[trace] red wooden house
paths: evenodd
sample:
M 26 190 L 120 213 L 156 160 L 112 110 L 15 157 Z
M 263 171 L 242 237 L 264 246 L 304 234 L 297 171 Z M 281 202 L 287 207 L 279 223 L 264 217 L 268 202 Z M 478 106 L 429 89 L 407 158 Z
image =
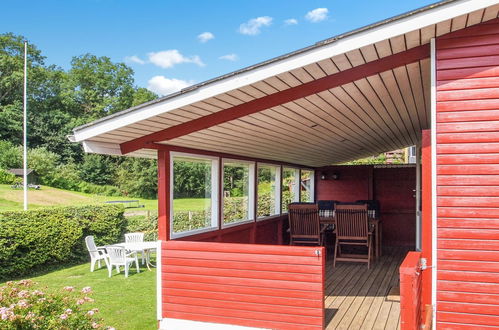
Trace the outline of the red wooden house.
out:
M 431 323 L 438 328 L 499 328 L 499 0 L 447 0 L 328 39 L 303 49 L 188 88 L 75 129 L 74 140 L 82 143 L 87 152 L 157 158 L 159 173 L 159 208 L 158 317 L 160 327 L 177 328 L 240 327 L 293 329 L 335 327 L 366 328 L 378 326 L 397 327 L 400 309 L 400 326 L 407 330 Z M 332 199 L 347 200 L 375 198 L 381 200 L 384 245 L 412 247 L 400 268 L 400 303 L 388 302 L 384 291 L 396 286 L 398 263 L 390 263 L 390 249 L 376 262 L 380 267 L 362 274 L 358 268 L 329 269 L 325 248 L 286 246 L 287 205 L 284 201 Z M 176 210 L 174 161 L 203 168 L 205 175 L 203 185 L 205 210 L 185 222 Z M 420 152 L 416 166 L 384 166 L 330 167 L 335 164 L 416 144 Z M 223 172 L 233 166 L 246 173 L 243 192 L 244 214 L 231 218 L 225 211 Z M 262 211 L 258 181 L 263 172 L 271 181 L 270 204 Z M 304 172 L 311 178 L 305 191 L 298 184 Z M 284 179 L 295 184 L 282 185 Z

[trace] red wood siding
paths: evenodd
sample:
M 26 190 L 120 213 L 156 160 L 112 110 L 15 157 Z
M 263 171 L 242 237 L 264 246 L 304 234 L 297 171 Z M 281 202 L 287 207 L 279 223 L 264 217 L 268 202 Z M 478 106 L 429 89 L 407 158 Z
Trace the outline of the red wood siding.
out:
M 269 244 L 282 244 L 283 232 L 283 227 L 287 221 L 287 215 L 264 219 L 254 222 L 233 226 L 222 229 L 187 236 L 176 239 L 177 240 L 192 241 L 203 241 L 205 242 L 212 241 L 228 243 L 246 243 Z
M 277 329 L 324 329 L 324 301 L 325 249 L 320 247 L 275 246 L 267 245 L 194 242 L 184 241 L 168 241 L 162 243 L 162 317 L 208 322 Z
M 331 166 L 317 170 L 316 192 L 318 200 L 337 200 L 346 202 L 358 200 L 375 199 L 380 200 L 382 223 L 383 221 L 383 244 L 395 246 L 415 246 L 415 201 L 414 192 L 416 180 L 416 172 L 414 167 L 375 168 L 371 166 L 359 165 L 361 166 Z M 320 180 L 321 173 L 330 174 L 335 173 L 339 174 L 339 180 Z
M 488 326 L 499 327 L 499 20 L 495 20 L 438 38 L 436 43 L 437 47 L 437 214 L 438 239 L 437 252 L 437 327 L 469 328 Z
M 401 315 L 400 325 L 402 330 L 414 330 L 419 329 L 422 321 L 422 310 L 423 306 L 421 302 L 422 298 L 422 279 L 420 265 L 421 252 L 410 251 L 399 268 L 400 280 L 400 317 Z

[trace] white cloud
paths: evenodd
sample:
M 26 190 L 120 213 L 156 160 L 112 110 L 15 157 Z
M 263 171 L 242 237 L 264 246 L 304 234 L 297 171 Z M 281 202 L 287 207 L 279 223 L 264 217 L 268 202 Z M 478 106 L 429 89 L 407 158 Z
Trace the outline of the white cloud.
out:
M 238 59 L 238 58 L 237 54 L 231 53 L 232 54 L 227 54 L 219 57 L 219 59 L 231 61 L 237 61 Z
M 173 78 L 171 79 L 164 77 L 166 76 L 159 75 L 151 78 L 148 82 L 147 88 L 151 91 L 160 95 L 167 95 L 176 92 L 193 84 L 193 81 L 187 81 Z
M 139 58 L 138 56 L 134 55 L 132 56 L 128 56 L 124 58 L 125 62 L 130 63 L 134 63 L 141 64 L 141 65 L 145 64 L 145 61 Z
M 202 43 L 205 43 L 210 40 L 215 38 L 215 36 L 210 32 L 203 32 L 197 36 L 198 40 Z
M 305 16 L 306 19 L 313 23 L 316 23 L 324 20 L 327 19 L 328 15 L 328 11 L 329 12 L 327 8 L 316 8 L 316 9 L 309 11 Z
M 247 22 L 240 25 L 239 30 L 240 34 L 251 35 L 256 35 L 260 33 L 260 29 L 265 26 L 270 26 L 272 22 L 273 18 L 268 16 L 261 16 L 263 17 L 259 17 L 251 19 Z
M 177 64 L 186 63 L 193 63 L 201 67 L 206 65 L 201 61 L 200 56 L 194 55 L 196 56 L 187 57 L 181 54 L 178 50 L 174 49 L 175 50 L 168 50 L 156 52 L 152 52 L 148 54 L 149 60 L 152 63 L 162 68 L 171 68 Z
M 291 18 L 290 19 L 286 19 L 284 22 L 284 23 L 286 26 L 293 25 L 297 25 L 298 23 L 297 19 Z

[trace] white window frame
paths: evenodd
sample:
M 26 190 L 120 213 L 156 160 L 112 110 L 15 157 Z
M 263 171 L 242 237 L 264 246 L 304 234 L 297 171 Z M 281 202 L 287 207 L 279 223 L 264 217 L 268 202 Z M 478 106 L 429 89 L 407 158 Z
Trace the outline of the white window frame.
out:
M 255 201 L 256 205 L 255 209 L 257 213 L 255 215 L 257 221 L 261 221 L 273 217 L 281 215 L 281 193 L 282 187 L 281 172 L 282 166 L 274 164 L 266 163 L 257 163 L 257 167 L 255 177 L 256 182 L 255 186 L 257 190 L 257 197 Z M 275 178 L 275 182 L 276 188 L 274 193 L 275 203 L 275 213 L 268 216 L 258 217 L 258 196 L 259 198 L 258 191 L 258 169 L 261 167 L 272 167 L 276 169 Z
M 227 158 L 222 158 L 221 166 L 220 187 L 222 187 L 222 191 L 220 192 L 221 204 L 220 214 L 221 228 L 226 228 L 243 224 L 248 223 L 255 221 L 255 188 L 256 184 L 255 167 L 255 162 L 237 159 Z M 224 168 L 226 163 L 234 163 L 247 164 L 249 165 L 248 190 L 248 219 L 244 220 L 241 220 L 229 223 L 224 223 L 224 200 L 225 196 L 223 196 L 224 176 Z
M 300 201 L 303 202 L 301 199 L 301 175 L 303 171 L 307 171 L 312 173 L 310 179 L 310 197 L 311 201 L 309 202 L 315 202 L 315 170 L 304 168 L 305 169 L 300 169 Z
M 300 168 L 289 166 L 282 166 L 282 171 L 283 175 L 281 177 L 281 187 L 280 189 L 282 190 L 283 183 L 284 177 L 284 171 L 288 169 L 294 170 L 295 172 L 295 176 L 297 179 L 297 184 L 293 187 L 293 191 L 295 198 L 290 202 L 292 203 L 301 201 L 300 200 L 300 195 L 301 177 Z M 284 212 L 282 206 L 282 199 L 281 202 L 281 214 L 286 214 L 289 212 Z
M 170 227 L 170 235 L 172 239 L 193 235 L 206 232 L 218 230 L 219 226 L 218 220 L 219 218 L 219 188 L 220 184 L 219 179 L 219 157 L 208 156 L 199 154 L 184 153 L 178 152 L 170 152 Z M 211 160 L 211 223 L 210 227 L 203 228 L 180 232 L 174 232 L 173 221 L 174 223 L 174 209 L 173 205 L 174 195 L 174 167 L 173 165 L 175 157 L 190 158 L 194 160 Z

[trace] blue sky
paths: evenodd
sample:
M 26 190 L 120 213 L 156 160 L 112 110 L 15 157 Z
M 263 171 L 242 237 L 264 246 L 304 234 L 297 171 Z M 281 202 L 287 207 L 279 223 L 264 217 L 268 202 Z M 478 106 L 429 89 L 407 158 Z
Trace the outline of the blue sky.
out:
M 60 0 L 3 1 L 0 23 L 0 33 L 8 32 L 23 35 L 38 47 L 47 58 L 47 62 L 68 69 L 72 57 L 86 53 L 109 57 L 116 62 L 126 62 L 135 71 L 135 81 L 138 86 L 147 87 L 160 94 L 166 94 L 186 85 L 199 82 L 302 48 L 329 37 L 432 3 L 437 0 L 376 0 L 328 0 L 204 0 L 165 1 L 154 0 Z

